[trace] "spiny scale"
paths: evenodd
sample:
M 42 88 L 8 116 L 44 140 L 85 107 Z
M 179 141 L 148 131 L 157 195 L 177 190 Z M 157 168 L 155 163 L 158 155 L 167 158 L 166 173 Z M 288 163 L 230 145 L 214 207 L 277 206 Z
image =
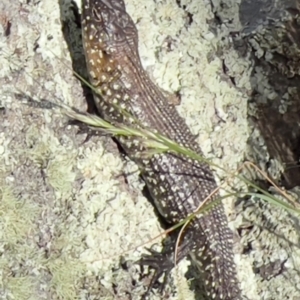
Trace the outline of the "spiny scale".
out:
M 115 104 L 127 111 L 144 126 L 149 128 L 166 136 L 178 143 L 200 154 L 201 150 L 187 126 L 184 119 L 180 117 L 175 107 L 170 105 L 160 90 L 156 87 L 142 67 L 138 52 L 138 39 L 137 30 L 131 18 L 126 12 L 123 0 L 84 0 L 82 10 L 83 43 L 85 48 L 86 59 L 91 83 L 103 97 L 95 96 L 96 104 L 103 117 L 109 121 L 137 127 L 137 123 L 117 109 Z M 140 154 L 147 150 L 141 141 L 130 138 L 119 138 L 120 143 L 129 157 L 141 167 L 143 177 L 160 213 L 171 225 L 180 221 L 196 210 L 201 203 L 216 187 L 216 182 L 208 165 L 182 156 L 168 153 L 156 154 L 147 159 Z M 238 281 L 236 275 L 232 249 L 232 233 L 228 227 L 227 219 L 222 205 L 217 205 L 204 216 L 195 218 L 185 230 L 184 239 L 178 253 L 178 261 L 188 255 L 201 262 L 204 275 L 207 294 L 214 299 L 227 299 L 233 300 L 242 299 Z M 149 263 L 145 259 L 144 264 L 150 265 L 153 260 L 149 259 Z M 170 271 L 166 268 L 157 272 Z

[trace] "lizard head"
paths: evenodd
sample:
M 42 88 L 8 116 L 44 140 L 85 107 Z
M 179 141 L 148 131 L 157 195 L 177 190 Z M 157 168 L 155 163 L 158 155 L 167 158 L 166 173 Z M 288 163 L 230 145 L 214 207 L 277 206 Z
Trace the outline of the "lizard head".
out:
M 88 0 L 83 1 L 82 14 L 83 34 L 83 38 L 85 46 L 99 51 L 100 50 L 109 55 L 113 55 L 117 52 L 122 52 L 124 48 L 129 46 L 132 50 L 137 49 L 138 38 L 136 28 L 132 20 L 125 10 L 125 6 L 123 0 Z
M 82 8 L 82 27 L 83 43 L 85 50 L 86 61 L 91 83 L 94 87 L 111 80 L 119 71 L 120 60 L 129 53 L 135 58 L 139 59 L 138 50 L 138 39 L 137 30 L 134 23 L 130 17 L 126 12 L 123 0 L 84 0 Z

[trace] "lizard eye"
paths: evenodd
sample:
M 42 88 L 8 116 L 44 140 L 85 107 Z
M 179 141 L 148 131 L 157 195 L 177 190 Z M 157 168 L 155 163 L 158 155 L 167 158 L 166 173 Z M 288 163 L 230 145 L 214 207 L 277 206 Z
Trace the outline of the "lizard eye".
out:
M 99 12 L 97 8 L 93 7 L 92 10 L 93 19 L 96 21 L 101 22 L 103 21 L 100 13 Z

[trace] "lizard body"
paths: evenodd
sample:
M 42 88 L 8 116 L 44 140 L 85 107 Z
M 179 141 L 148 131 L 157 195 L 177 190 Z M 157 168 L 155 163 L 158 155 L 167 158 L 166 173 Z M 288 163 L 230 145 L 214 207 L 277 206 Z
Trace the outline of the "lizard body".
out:
M 82 10 L 83 41 L 90 80 L 97 92 L 94 96 L 97 107 L 103 118 L 111 122 L 141 128 L 148 128 L 199 154 L 203 152 L 183 119 L 178 113 L 175 107 L 170 104 L 162 92 L 152 81 L 142 66 L 138 51 L 138 35 L 135 25 L 130 17 L 126 12 L 123 0 L 83 0 Z M 139 165 L 146 184 L 162 217 L 171 225 L 178 223 L 195 211 L 217 186 L 212 171 L 207 163 L 197 161 L 179 154 L 168 152 L 156 153 L 149 157 L 142 155 L 147 149 L 140 139 L 130 137 L 117 137 L 118 141 L 128 156 Z M 242 298 L 233 257 L 233 250 L 232 233 L 228 226 L 228 222 L 222 204 L 215 206 L 203 215 L 197 215 L 185 229 L 183 240 L 180 245 L 177 256 L 177 262 L 189 255 L 200 262 L 207 295 L 213 299 L 219 299 L 238 300 Z M 174 265 L 173 255 L 153 254 L 141 260 L 141 264 L 149 265 L 155 268 L 158 275 L 170 271 Z M 129 113 L 133 118 L 122 112 L 123 110 Z M 208 201 L 214 201 L 215 196 Z

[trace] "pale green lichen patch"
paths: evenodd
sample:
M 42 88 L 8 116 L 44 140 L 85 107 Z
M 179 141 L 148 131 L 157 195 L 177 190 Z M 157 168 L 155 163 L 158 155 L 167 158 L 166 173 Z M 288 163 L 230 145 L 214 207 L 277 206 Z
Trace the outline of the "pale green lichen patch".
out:
M 72 259 L 69 255 L 71 254 L 65 254 L 67 255 L 62 255 L 58 258 L 54 258 L 50 257 L 46 264 L 52 277 L 50 283 L 50 288 L 52 291 L 54 299 L 56 297 L 59 299 L 79 299 L 78 291 L 74 287 L 80 281 L 82 274 L 84 270 L 84 265 L 79 263 L 76 258 Z
M 33 276 L 28 276 L 24 270 L 20 269 L 20 266 L 36 255 L 37 249 L 33 250 L 27 242 L 28 237 L 33 234 L 34 229 L 35 231 L 34 221 L 38 216 L 39 212 L 39 208 L 32 203 L 29 199 L 25 199 L 15 196 L 12 189 L 8 184 L 4 184 L 5 172 L 0 172 L 0 252 L 0 279 L 0 299 L 32 299 L 33 293 L 34 280 Z M 0 166 L 4 167 L 2 162 L 0 162 Z
M 75 180 L 76 174 L 73 170 L 74 166 L 76 153 L 77 151 L 73 149 L 68 149 L 64 146 L 60 145 L 57 139 L 51 135 L 48 129 L 43 127 L 38 129 L 35 127 L 30 127 L 25 135 L 27 146 L 31 148 L 24 154 L 27 155 L 29 160 L 36 164 L 43 169 L 47 175 L 47 180 L 54 190 L 63 195 L 67 195 L 70 194 L 74 180 Z
M 3 186 L 0 191 L 0 226 L 1 230 L 0 233 L 0 238 L 4 245 L 12 246 L 13 247 L 17 245 L 21 241 L 30 233 L 30 229 L 32 228 L 34 219 L 37 217 L 38 207 L 34 206 L 30 201 L 21 198 L 16 200 L 16 197 L 8 186 L 5 187 Z
M 36 299 L 33 295 L 32 288 L 33 290 L 34 284 L 34 279 L 27 276 L 25 277 L 16 277 L 8 276 L 4 279 L 3 284 L 4 282 L 3 286 L 5 286 L 5 290 L 3 294 L 3 299 L 14 299 L 27 300 Z
M 63 156 L 58 156 L 56 160 L 54 161 L 50 161 L 47 167 L 47 172 L 49 183 L 53 188 L 63 194 L 67 194 L 71 191 L 72 187 L 72 183 L 74 182 L 76 175 L 73 171 L 72 171 L 74 163 L 73 165 L 74 158 L 73 158 L 69 156 L 65 156 L 61 155 Z
M 73 176 L 68 188 L 58 185 L 56 191 L 55 207 L 53 207 L 53 198 L 45 195 L 45 199 L 39 198 L 41 185 L 36 189 L 36 193 L 28 194 L 28 188 L 35 183 L 30 181 L 30 173 L 34 170 L 35 165 L 41 169 L 47 159 L 58 160 L 57 168 L 65 169 L 65 164 L 58 154 L 56 158 L 54 153 L 59 154 L 59 143 L 54 143 L 55 139 L 51 132 L 45 129 L 42 136 L 36 135 L 34 144 L 28 143 L 34 147 L 26 149 L 12 142 L 5 150 L 4 158 L 9 155 L 10 165 L 5 165 L 5 159 L 1 159 L 0 186 L 0 256 L 2 291 L 0 296 L 4 299 L 40 299 L 39 294 L 50 293 L 58 299 L 75 299 L 78 292 L 76 287 L 83 273 L 84 265 L 79 262 L 76 247 L 80 244 L 81 238 L 77 240 L 68 224 L 74 224 L 64 202 L 70 198 L 75 173 L 68 170 Z M 22 174 L 18 168 L 19 161 L 32 157 L 33 168 L 25 168 L 29 174 Z M 21 179 L 27 186 L 15 186 L 15 182 L 20 182 Z M 62 148 L 66 158 L 72 159 L 72 152 L 67 158 L 66 149 Z M 53 143 L 47 147 L 43 143 L 50 139 Z M 29 176 L 26 180 L 17 177 L 20 176 Z M 17 174 L 10 177 L 9 172 Z M 43 202 L 47 197 L 50 201 Z M 32 133 L 32 127 L 27 131 Z M 62 213 L 63 206 L 66 210 Z M 58 196 L 63 194 L 64 198 Z M 17 192 L 21 189 L 22 193 Z M 52 206 L 53 211 L 49 210 Z M 48 174 L 46 169 L 45 174 Z

